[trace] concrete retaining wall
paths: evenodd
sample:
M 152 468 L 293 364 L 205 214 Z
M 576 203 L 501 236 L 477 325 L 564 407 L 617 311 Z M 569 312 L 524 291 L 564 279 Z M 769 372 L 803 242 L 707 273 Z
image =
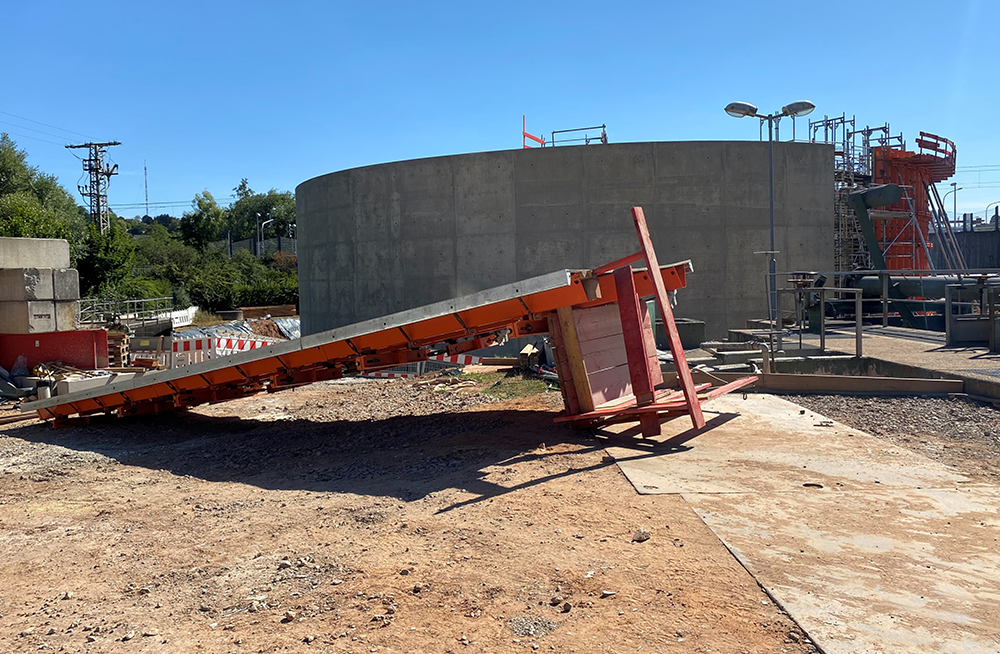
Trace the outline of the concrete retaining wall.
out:
M 594 267 L 638 250 L 629 210 L 634 205 L 643 206 L 661 264 L 691 258 L 695 269 L 686 291 L 679 292 L 678 316 L 706 320 L 709 338 L 724 336 L 727 328 L 766 314 L 764 288 L 765 256 L 752 254 L 769 246 L 767 142 L 661 142 L 489 152 L 389 163 L 333 173 L 305 181 L 296 190 L 302 334 L 310 334 L 561 269 Z M 779 270 L 833 268 L 833 148 L 823 144 L 779 143 L 775 145 L 775 213 Z

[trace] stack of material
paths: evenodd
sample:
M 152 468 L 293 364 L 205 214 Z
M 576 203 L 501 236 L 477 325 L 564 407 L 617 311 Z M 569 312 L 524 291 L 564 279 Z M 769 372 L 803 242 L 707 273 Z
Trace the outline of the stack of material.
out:
M 108 333 L 108 342 L 109 354 L 108 359 L 110 368 L 114 368 L 125 367 L 129 365 L 129 346 L 130 340 L 128 335 L 120 333 Z
M 79 278 L 76 270 L 70 268 L 68 241 L 59 239 L 0 238 L 0 334 L 33 334 L 76 330 L 79 314 Z

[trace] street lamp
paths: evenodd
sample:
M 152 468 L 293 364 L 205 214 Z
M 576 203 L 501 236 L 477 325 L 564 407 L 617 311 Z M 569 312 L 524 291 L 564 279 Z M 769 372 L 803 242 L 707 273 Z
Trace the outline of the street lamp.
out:
M 984 213 L 984 220 L 987 224 L 989 221 L 989 208 L 996 205 L 1000 205 L 1000 201 L 999 201 L 988 204 Z
M 262 243 L 264 239 L 264 232 L 268 224 L 274 222 L 274 219 L 269 218 L 263 222 L 260 226 L 259 231 L 259 241 Z
M 773 147 L 774 124 L 783 117 L 791 117 L 804 116 L 812 112 L 816 108 L 812 102 L 803 100 L 791 103 L 783 107 L 781 111 L 767 115 L 759 114 L 757 106 L 744 102 L 732 102 L 725 107 L 725 112 L 734 118 L 755 117 L 768 122 L 769 152 L 769 203 L 770 225 L 770 246 L 771 258 L 769 263 L 770 319 L 773 324 L 777 317 L 776 262 L 775 255 L 774 200 Z
M 955 181 L 949 185 L 952 186 L 952 190 L 947 192 L 942 199 L 942 205 L 945 199 L 951 194 L 954 193 L 955 195 L 953 199 L 953 214 L 951 222 L 957 227 L 958 223 L 957 210 L 957 191 L 963 190 L 962 187 L 957 187 L 957 183 Z

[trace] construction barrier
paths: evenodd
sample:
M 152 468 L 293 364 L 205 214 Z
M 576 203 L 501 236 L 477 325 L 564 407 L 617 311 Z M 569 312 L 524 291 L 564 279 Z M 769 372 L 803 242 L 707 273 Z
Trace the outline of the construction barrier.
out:
M 172 354 L 171 368 L 177 368 L 223 356 L 250 351 L 273 344 L 275 340 L 256 338 L 207 336 L 198 338 L 178 339 L 174 338 L 171 350 Z

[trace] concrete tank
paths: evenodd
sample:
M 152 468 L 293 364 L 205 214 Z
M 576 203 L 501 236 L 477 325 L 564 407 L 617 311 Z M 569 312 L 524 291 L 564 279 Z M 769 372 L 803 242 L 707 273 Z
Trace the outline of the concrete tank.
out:
M 695 269 L 687 290 L 680 292 L 677 316 L 707 321 L 708 338 L 724 336 L 728 327 L 742 327 L 746 319 L 766 316 L 765 280 L 767 256 L 753 254 L 769 246 L 767 142 L 653 142 L 486 152 L 380 164 L 331 173 L 302 182 L 296 189 L 301 312 L 303 335 L 423 305 L 559 269 L 595 267 L 638 250 L 630 213 L 632 205 L 643 206 L 660 263 L 691 258 Z M 833 147 L 826 144 L 775 143 L 775 217 L 778 270 L 830 270 L 833 266 Z

